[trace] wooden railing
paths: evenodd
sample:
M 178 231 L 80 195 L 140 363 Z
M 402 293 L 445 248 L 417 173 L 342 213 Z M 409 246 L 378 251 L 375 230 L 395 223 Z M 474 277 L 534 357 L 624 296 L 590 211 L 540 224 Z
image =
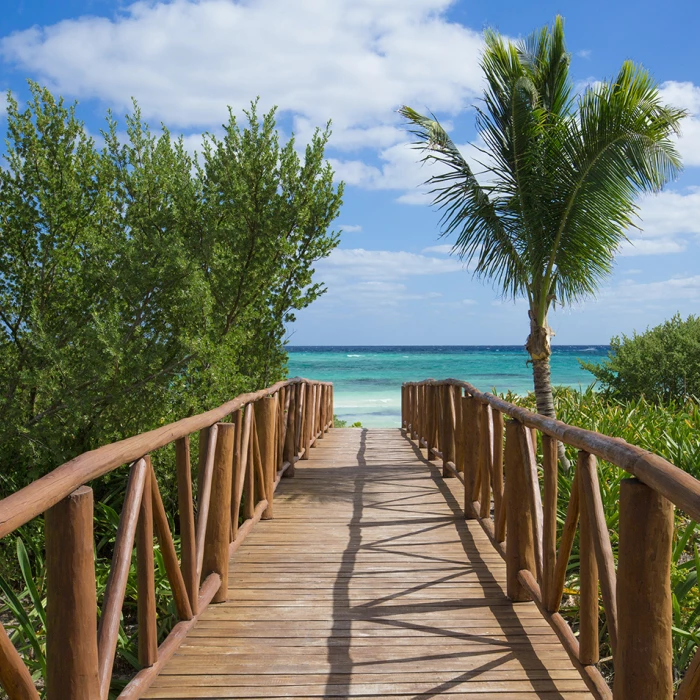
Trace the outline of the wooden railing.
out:
M 251 394 L 242 395 L 213 410 L 82 454 L 0 502 L 0 538 L 45 513 L 47 586 L 46 693 L 49 700 L 104 700 L 108 697 L 120 623 L 134 545 L 137 551 L 137 592 L 138 656 L 142 668 L 118 697 L 139 698 L 210 602 L 223 602 L 227 597 L 229 559 L 258 520 L 273 518 L 273 494 L 282 476 L 293 476 L 297 459 L 308 459 L 310 449 L 333 424 L 333 385 L 296 378 Z M 98 624 L 94 558 L 93 519 L 93 493 L 86 483 L 130 462 L 130 471 L 115 541 L 113 558 Z M 175 442 L 181 549 L 181 562 L 177 555 L 150 454 Z M 11 700 L 35 699 L 40 697 L 24 662 L 0 624 L 0 682 Z M 154 526 L 180 621 L 158 646 L 154 573 Z M 197 518 L 194 509 L 190 462 L 190 436 L 198 431 L 199 444 Z
M 575 427 L 538 415 L 456 380 L 429 380 L 402 386 L 402 424 L 408 436 L 427 449 L 428 460 L 442 460 L 443 476 L 459 478 L 465 485 L 464 515 L 467 519 L 477 518 L 507 564 L 507 596 L 514 601 L 533 600 L 546 618 L 595 697 L 619 700 L 671 700 L 673 694 L 672 602 L 670 580 L 675 505 L 693 520 L 700 521 L 700 482 L 661 457 L 618 439 Z M 620 490 L 617 568 L 601 499 L 596 457 L 616 465 L 634 477 L 622 480 Z M 577 637 L 559 612 L 572 548 L 578 527 L 580 560 L 580 600 Z M 558 440 L 579 450 L 566 517 L 559 534 L 557 530 L 558 473 L 557 451 Z M 595 664 L 599 661 L 599 585 L 607 623 L 615 673 L 612 692 Z M 698 650 L 677 692 L 677 700 L 700 699 L 700 654 Z M 537 462 L 538 432 L 541 436 L 541 466 Z

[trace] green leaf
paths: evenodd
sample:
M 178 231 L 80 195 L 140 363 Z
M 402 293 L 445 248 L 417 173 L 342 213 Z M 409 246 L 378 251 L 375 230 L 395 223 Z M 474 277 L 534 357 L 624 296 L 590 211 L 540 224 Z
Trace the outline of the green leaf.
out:
M 22 539 L 18 537 L 16 540 L 16 546 L 17 556 L 22 575 L 33 603 L 35 611 L 41 620 L 44 629 L 46 629 L 46 615 L 41 596 L 40 596 L 35 584 L 28 556 Z

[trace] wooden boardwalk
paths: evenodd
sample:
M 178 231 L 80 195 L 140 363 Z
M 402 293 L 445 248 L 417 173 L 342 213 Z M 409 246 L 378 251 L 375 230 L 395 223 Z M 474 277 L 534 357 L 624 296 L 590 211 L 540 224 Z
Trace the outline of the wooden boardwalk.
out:
M 397 430 L 335 430 L 320 439 L 309 460 L 298 462 L 294 479 L 283 479 L 275 495 L 275 520 L 259 522 L 230 562 L 229 602 L 210 605 L 144 696 L 150 698 L 327 698 L 364 697 L 426 698 L 449 693 L 452 698 L 520 700 L 584 700 L 592 697 L 557 639 L 533 603 L 511 604 L 505 595 L 505 565 L 477 522 L 461 519 L 462 485 L 455 479 L 444 479 Z

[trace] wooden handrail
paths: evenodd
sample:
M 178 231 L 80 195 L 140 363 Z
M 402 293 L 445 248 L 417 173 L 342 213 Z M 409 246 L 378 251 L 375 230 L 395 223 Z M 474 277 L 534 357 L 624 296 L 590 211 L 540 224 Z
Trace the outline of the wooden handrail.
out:
M 107 698 L 134 546 L 137 550 L 139 660 L 144 668 L 121 693 L 121 698 L 139 698 L 208 604 L 227 600 L 228 559 L 262 517 L 272 518 L 273 495 L 283 475 L 293 477 L 295 461 L 308 455 L 313 443 L 333 426 L 333 384 L 294 378 L 253 393 L 244 394 L 212 410 L 80 455 L 0 502 L 0 538 L 48 510 L 63 513 L 77 495 L 89 492 L 89 499 L 82 498 L 82 522 L 92 523 L 92 491 L 83 485 L 123 465 L 131 464 L 99 626 L 94 619 L 91 632 L 84 623 L 91 616 L 75 606 L 62 614 L 56 591 L 81 590 L 80 598 L 89 604 L 88 590 L 92 591 L 92 611 L 96 610 L 94 571 L 83 554 L 80 567 L 73 569 L 54 568 L 54 583 L 49 582 L 49 597 L 56 622 L 48 626 L 47 666 L 54 675 L 48 697 Z M 178 562 L 175 546 L 150 455 L 154 451 L 175 442 L 175 447 L 182 562 Z M 163 643 L 158 648 L 154 579 L 153 535 L 158 537 L 179 620 Z M 13 700 L 38 697 L 29 672 L 0 623 L 0 682 Z M 67 520 L 65 547 L 79 554 L 93 549 L 92 527 L 73 527 Z M 200 457 L 198 477 L 198 518 L 195 526 L 189 445 L 190 435 L 200 431 Z M 265 403 L 258 428 L 255 417 L 257 401 Z M 245 493 L 245 522 L 239 527 L 237 521 Z M 80 663 L 69 663 L 71 653 L 80 650 Z M 218 422 L 231 415 L 231 423 Z
M 624 440 L 569 425 L 558 420 L 546 417 L 510 403 L 491 394 L 481 392 L 469 383 L 457 379 L 435 380 L 431 379 L 420 382 L 409 382 L 403 386 L 434 386 L 446 384 L 463 388 L 469 395 L 520 422 L 577 449 L 585 451 L 618 466 L 664 496 L 693 519 L 700 522 L 700 482 L 659 455 L 628 443 Z
M 42 513 L 83 484 L 100 477 L 121 466 L 134 461 L 149 453 L 200 430 L 208 427 L 225 418 L 245 405 L 276 392 L 283 387 L 294 384 L 332 384 L 328 382 L 313 382 L 301 377 L 280 382 L 268 388 L 259 391 L 241 395 L 214 409 L 117 442 L 106 445 L 82 454 L 63 464 L 19 491 L 0 501 L 0 538 L 4 537 Z
M 534 600 L 552 626 L 593 695 L 600 700 L 610 698 L 653 697 L 657 700 L 673 699 L 672 622 L 670 571 L 674 504 L 695 520 L 700 520 L 700 482 L 660 456 L 621 440 L 547 418 L 455 379 L 431 380 L 402 384 L 402 424 L 408 438 L 427 448 L 427 460 L 443 459 L 443 476 L 458 475 L 465 486 L 464 517 L 477 519 L 507 565 L 507 595 L 514 601 Z M 636 478 L 622 480 L 620 506 L 619 559 L 617 571 L 601 497 L 596 456 L 618 466 Z M 576 530 L 580 531 L 580 593 L 578 641 L 559 612 Z M 579 451 L 566 515 L 557 546 L 558 441 Z M 611 692 L 598 668 L 600 600 L 599 585 L 615 668 L 615 686 Z M 684 700 L 700 687 L 700 650 L 678 692 Z M 537 430 L 542 436 L 542 484 L 537 459 Z M 452 439 L 456 449 L 454 462 L 450 460 Z

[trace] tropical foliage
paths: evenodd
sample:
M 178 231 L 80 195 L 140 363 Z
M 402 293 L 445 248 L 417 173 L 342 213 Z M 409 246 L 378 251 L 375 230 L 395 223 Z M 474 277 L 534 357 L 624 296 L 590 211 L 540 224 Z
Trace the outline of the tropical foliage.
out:
M 327 256 L 338 243 L 338 235 L 328 231 L 341 206 L 342 187 L 333 184 L 333 172 L 323 156 L 330 129 L 316 131 L 301 158 L 293 138 L 281 146 L 275 125 L 275 110 L 259 118 L 255 103 L 246 114 L 248 124 L 240 125 L 232 113 L 220 138 L 205 135 L 200 158 L 193 157 L 165 128 L 156 136 L 143 121 L 137 106 L 127 118 L 125 136 L 110 114 L 103 134 L 104 146 L 99 149 L 71 108 L 37 85 L 32 85 L 32 98 L 23 110 L 9 94 L 6 164 L 0 171 L 0 415 L 0 472 L 15 474 L 19 486 L 83 451 L 213 406 L 239 393 L 269 384 L 285 375 L 284 325 L 325 290 L 312 279 L 314 261 Z
M 531 329 L 526 346 L 532 361 L 538 412 L 553 416 L 549 358 L 551 353 L 548 314 L 553 303 L 568 304 L 592 295 L 611 270 L 615 254 L 633 220 L 637 193 L 659 191 L 680 169 L 680 160 L 672 141 L 684 112 L 663 105 L 657 85 L 644 68 L 625 61 L 613 80 L 592 85 L 577 95 L 569 71 L 570 57 L 566 50 L 562 19 L 557 17 L 552 27 L 544 27 L 523 41 L 509 42 L 494 31 L 486 31 L 482 66 L 486 82 L 483 104 L 476 109 L 481 172 L 476 172 L 439 122 L 405 106 L 400 111 L 409 122 L 424 161 L 436 163 L 439 172 L 430 179 L 435 204 L 442 212 L 442 235 L 454 237 L 454 253 L 471 263 L 476 276 L 490 279 L 505 297 L 526 298 Z
M 611 338 L 608 358 L 599 364 L 582 361 L 582 366 L 594 374 L 607 395 L 624 400 L 633 400 L 643 396 L 654 402 L 682 402 L 691 397 L 700 398 L 700 318 L 691 315 L 684 321 L 678 314 L 671 319 L 640 334 L 635 333 L 630 337 L 624 335 Z
M 697 438 L 700 427 L 700 406 L 694 401 L 660 405 L 643 398 L 620 400 L 608 397 L 591 389 L 581 392 L 566 388 L 556 388 L 554 394 L 558 416 L 566 423 L 617 437 L 661 455 L 696 478 L 700 478 L 700 443 Z M 673 611 L 673 650 L 676 681 L 680 680 L 700 642 L 700 589 L 697 584 L 700 571 L 700 532 L 697 524 L 677 510 L 671 576 Z M 610 463 L 601 460 L 598 464 L 602 502 L 614 552 L 617 557 L 620 481 L 630 475 Z M 579 568 L 579 547 L 576 538 L 571 556 L 566 587 L 566 604 L 562 611 L 576 630 L 578 622 Z M 565 519 L 574 473 L 559 470 L 559 484 L 558 519 L 561 527 Z M 601 603 L 601 657 L 610 655 L 609 640 Z M 510 393 L 504 398 L 534 410 L 536 403 L 534 394 L 523 398 Z M 609 660 L 601 665 L 609 679 L 614 668 Z M 570 457 L 576 459 L 573 448 Z
M 332 170 L 323 157 L 330 127 L 315 132 L 301 156 L 293 138 L 282 144 L 276 129 L 275 109 L 260 117 L 254 102 L 241 125 L 231 113 L 220 137 L 204 136 L 201 156 L 194 156 L 164 128 L 156 135 L 145 124 L 137 106 L 126 118 L 125 133 L 110 114 L 98 146 L 69 105 L 33 83 L 30 101 L 23 107 L 9 94 L 5 162 L 0 177 L 0 498 L 79 453 L 212 407 L 243 392 L 271 384 L 286 375 L 285 324 L 324 292 L 324 285 L 313 280 L 314 262 L 328 255 L 340 239 L 329 229 L 341 206 L 343 186 L 334 184 Z M 37 518 L 0 542 L 0 618 L 40 685 L 45 665 L 46 584 L 43 519 Z M 95 502 L 96 573 L 99 605 L 104 594 L 128 470 L 122 468 L 93 483 Z M 114 690 L 138 668 L 135 641 L 135 576 L 133 566 L 122 614 Z M 167 513 L 177 513 L 173 446 L 154 452 L 153 461 Z M 159 632 L 161 640 L 177 618 L 161 556 L 155 548 Z M 170 523 L 178 547 L 178 522 Z M 197 463 L 197 445 L 193 445 L 192 465 Z

